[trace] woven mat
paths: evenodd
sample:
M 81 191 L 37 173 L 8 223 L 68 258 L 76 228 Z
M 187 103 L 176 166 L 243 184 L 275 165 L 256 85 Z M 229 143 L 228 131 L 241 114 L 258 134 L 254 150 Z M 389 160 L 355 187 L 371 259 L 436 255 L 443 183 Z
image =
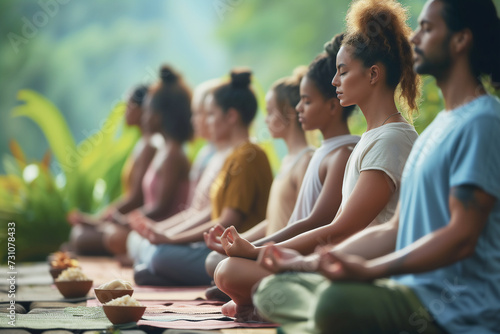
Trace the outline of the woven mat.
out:
M 186 287 L 182 288 L 162 287 L 157 287 L 135 286 L 134 289 L 133 297 L 137 299 L 142 301 L 149 300 L 167 300 L 171 301 L 178 300 L 205 300 L 205 291 L 209 286 L 197 287 Z
M 101 307 L 68 307 L 63 309 L 36 309 L 27 314 L 16 314 L 16 328 L 21 328 L 45 330 L 45 329 L 92 330 L 104 330 L 112 325 L 106 317 Z M 231 318 L 226 317 L 221 314 L 181 314 L 175 313 L 150 315 L 147 311 L 145 315 L 137 324 L 139 326 L 148 326 L 160 328 L 212 330 L 213 329 L 236 328 L 263 328 L 276 327 L 276 324 L 264 323 L 240 323 L 236 322 Z M 10 320 L 7 314 L 0 314 L 0 328 L 12 328 L 8 323 Z
M 236 322 L 232 320 L 227 321 L 219 320 L 213 320 L 193 321 L 185 320 L 169 321 L 147 320 L 140 320 L 138 323 L 139 327 L 144 326 L 149 326 L 159 328 L 177 329 L 192 330 L 215 330 L 219 329 L 240 328 L 274 328 L 279 326 L 271 323 L 242 323 Z

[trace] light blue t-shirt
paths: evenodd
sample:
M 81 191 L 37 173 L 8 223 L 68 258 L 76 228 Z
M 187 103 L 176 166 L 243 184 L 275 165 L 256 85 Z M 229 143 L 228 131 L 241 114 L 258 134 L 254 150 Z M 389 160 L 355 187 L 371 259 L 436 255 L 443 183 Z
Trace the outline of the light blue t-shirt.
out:
M 400 221 L 396 249 L 402 249 L 424 236 L 447 225 L 450 221 L 449 200 L 451 188 L 461 185 L 474 185 L 496 198 L 495 206 L 477 243 L 474 254 L 468 258 L 437 270 L 420 274 L 412 274 L 397 276 L 395 280 L 412 288 L 425 306 L 440 324 L 450 333 L 500 333 L 500 100 L 491 96 L 485 95 L 449 112 L 441 111 L 415 143 L 404 170 L 400 200 Z M 418 325 L 422 323 L 417 312 L 409 320 Z

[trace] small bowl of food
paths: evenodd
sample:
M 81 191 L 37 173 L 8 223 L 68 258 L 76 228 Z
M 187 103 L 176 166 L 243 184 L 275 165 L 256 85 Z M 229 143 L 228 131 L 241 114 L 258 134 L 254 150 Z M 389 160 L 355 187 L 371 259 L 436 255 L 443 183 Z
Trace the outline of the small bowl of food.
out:
M 133 292 L 132 284 L 130 282 L 119 279 L 115 279 L 115 280 L 105 283 L 94 289 L 95 294 L 97 298 L 100 302 L 104 304 L 112 300 L 122 296 L 127 295 L 132 296 Z
M 69 253 L 65 252 L 59 252 L 54 253 L 49 256 L 49 261 L 50 267 L 49 271 L 54 280 L 62 273 L 65 269 L 75 267 L 79 267 L 79 263 L 78 260 L 74 259 Z
M 80 268 L 68 268 L 61 273 L 55 280 L 55 284 L 60 293 L 66 298 L 76 298 L 85 297 L 93 285 L 93 281 L 88 278 L 81 270 Z
M 146 306 L 142 306 L 138 301 L 128 295 L 124 295 L 124 296 L 114 299 L 103 305 L 103 310 L 105 314 L 112 324 L 121 324 L 139 321 L 146 310 Z

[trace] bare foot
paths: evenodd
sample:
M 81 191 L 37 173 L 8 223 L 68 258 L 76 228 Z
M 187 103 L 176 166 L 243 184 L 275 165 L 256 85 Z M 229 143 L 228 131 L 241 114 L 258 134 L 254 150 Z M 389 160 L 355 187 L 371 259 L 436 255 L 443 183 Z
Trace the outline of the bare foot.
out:
M 222 306 L 221 312 L 226 316 L 235 318 L 235 321 L 240 322 L 268 322 L 259 315 L 253 305 L 237 305 L 234 301 L 230 301 Z
M 221 311 L 223 315 L 230 317 L 235 317 L 236 313 L 236 307 L 237 305 L 231 300 L 222 306 Z

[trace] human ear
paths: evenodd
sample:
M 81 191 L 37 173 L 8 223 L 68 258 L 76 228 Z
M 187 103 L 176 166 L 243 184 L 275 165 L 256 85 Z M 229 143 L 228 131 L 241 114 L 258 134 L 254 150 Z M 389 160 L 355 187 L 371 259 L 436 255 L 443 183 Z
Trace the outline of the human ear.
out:
M 373 65 L 369 68 L 370 84 L 374 84 L 378 82 L 380 80 L 381 70 L 379 66 L 377 65 Z
M 333 115 L 338 112 L 339 108 L 341 109 L 342 107 L 340 103 L 340 100 L 336 97 L 334 97 L 329 99 L 330 113 Z
M 238 112 L 235 108 L 229 108 L 226 113 L 226 119 L 228 122 L 228 123 L 233 125 L 237 123 L 237 122 L 240 118 L 240 114 Z
M 464 51 L 468 52 L 472 46 L 473 38 L 472 32 L 468 29 L 463 29 L 462 31 L 456 32 L 452 38 L 452 47 L 454 52 L 459 53 L 463 52 Z

